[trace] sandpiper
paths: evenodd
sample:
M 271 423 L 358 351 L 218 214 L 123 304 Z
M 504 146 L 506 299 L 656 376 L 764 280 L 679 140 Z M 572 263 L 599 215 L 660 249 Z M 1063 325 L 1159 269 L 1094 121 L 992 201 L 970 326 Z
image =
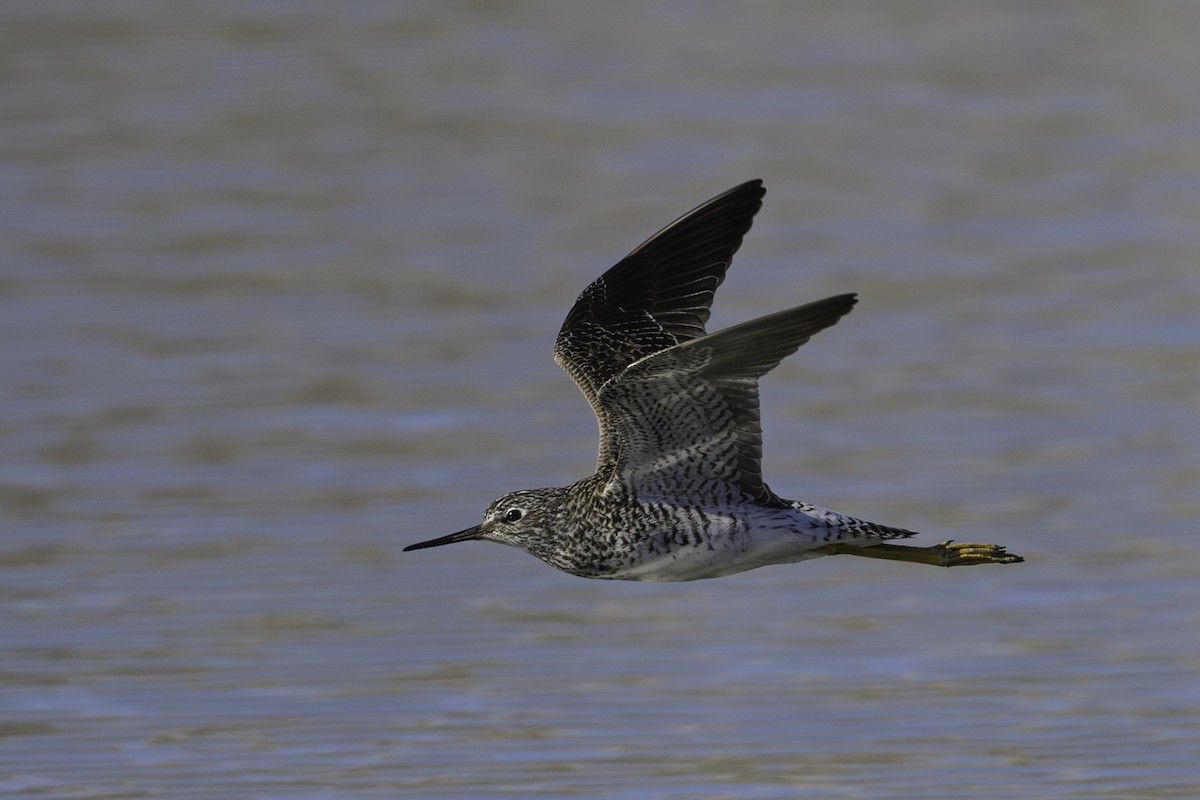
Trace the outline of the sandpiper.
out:
M 599 425 L 599 453 L 594 474 L 565 487 L 520 490 L 503 495 L 489 506 L 480 525 L 406 547 L 406 551 L 472 540 L 487 540 L 515 546 L 564 571 L 581 577 L 649 581 L 681 581 L 724 576 L 764 566 L 844 554 L 942 566 L 1018 563 L 1024 560 L 998 545 L 945 541 L 927 548 L 889 543 L 916 535 L 913 531 L 871 523 L 806 502 L 782 499 L 762 479 L 758 380 L 819 331 L 838 322 L 858 302 L 855 294 L 842 294 L 762 317 L 709 335 L 705 329 L 714 295 L 766 194 L 761 180 L 752 180 L 715 197 L 660 230 L 587 287 L 570 310 L 555 342 L 554 356 L 589 401 Z

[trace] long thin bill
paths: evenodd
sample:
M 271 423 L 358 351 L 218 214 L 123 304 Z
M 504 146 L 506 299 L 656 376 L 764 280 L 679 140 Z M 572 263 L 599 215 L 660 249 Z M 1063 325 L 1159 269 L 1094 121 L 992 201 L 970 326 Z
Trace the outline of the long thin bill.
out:
M 410 545 L 402 549 L 404 552 L 421 549 L 440 546 L 459 542 L 479 539 L 482 534 L 481 526 L 473 526 L 473 527 L 451 534 L 430 540 Z

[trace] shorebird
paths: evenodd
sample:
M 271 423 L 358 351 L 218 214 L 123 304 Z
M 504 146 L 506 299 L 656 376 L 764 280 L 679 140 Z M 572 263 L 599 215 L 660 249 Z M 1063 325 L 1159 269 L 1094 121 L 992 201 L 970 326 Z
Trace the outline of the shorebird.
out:
M 706 334 L 712 299 L 766 194 L 761 180 L 752 180 L 711 199 L 660 230 L 587 287 L 570 310 L 555 342 L 554 357 L 590 402 L 599 426 L 599 451 L 594 474 L 568 486 L 515 491 L 501 496 L 487 508 L 481 525 L 403 548 L 407 551 L 473 540 L 493 541 L 520 548 L 556 568 L 580 577 L 648 581 L 681 581 L 724 576 L 764 566 L 842 554 L 940 566 L 1017 563 L 1024 560 L 998 545 L 945 541 L 927 548 L 890 543 L 916 535 L 914 531 L 867 522 L 808 502 L 787 500 L 774 493 L 763 480 L 758 380 L 818 332 L 837 323 L 857 302 L 856 294 L 840 294 Z

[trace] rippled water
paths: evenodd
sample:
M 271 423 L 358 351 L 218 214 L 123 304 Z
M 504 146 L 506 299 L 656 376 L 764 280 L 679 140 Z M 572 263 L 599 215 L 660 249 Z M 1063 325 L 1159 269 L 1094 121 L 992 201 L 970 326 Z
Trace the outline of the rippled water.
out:
M 462 3 L 82 3 L 10 0 L 0 8 L 0 599 L 0 791 L 14 797 L 1194 798 L 1200 795 L 1200 163 L 1200 13 L 1189 3 L 956 4 Z M 500 491 L 572 481 L 592 467 L 595 427 L 584 402 L 548 357 L 550 342 L 575 292 L 645 236 L 697 202 L 752 176 L 767 179 L 768 200 L 716 304 L 715 327 L 841 291 L 860 291 L 861 306 L 765 380 L 766 474 L 778 491 L 939 538 L 999 541 L 1029 559 L 1021 567 L 944 570 L 839 558 L 676 586 L 589 582 L 559 574 L 517 551 L 482 543 L 401 555 L 403 545 L 470 525 Z

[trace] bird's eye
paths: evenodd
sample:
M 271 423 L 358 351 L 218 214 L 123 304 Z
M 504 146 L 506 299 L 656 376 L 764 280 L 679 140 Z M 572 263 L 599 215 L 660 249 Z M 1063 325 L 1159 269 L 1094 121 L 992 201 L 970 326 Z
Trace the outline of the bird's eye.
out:
M 503 516 L 503 521 L 511 523 L 518 521 L 523 517 L 523 511 L 517 508 L 513 508 L 506 511 Z

